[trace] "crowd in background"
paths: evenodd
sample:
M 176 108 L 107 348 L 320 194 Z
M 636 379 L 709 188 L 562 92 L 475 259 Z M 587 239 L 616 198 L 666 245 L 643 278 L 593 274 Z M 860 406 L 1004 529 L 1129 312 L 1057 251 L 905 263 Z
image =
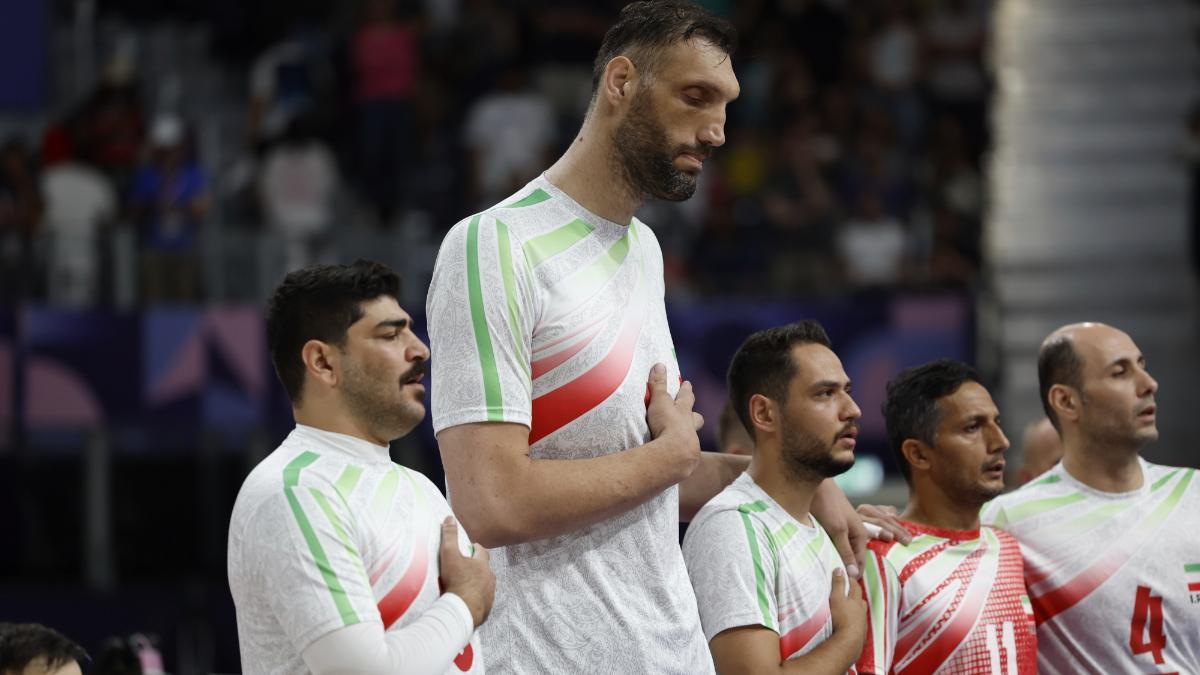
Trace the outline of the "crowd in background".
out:
M 302 3 L 285 19 L 260 18 L 256 30 L 243 29 L 259 47 L 225 51 L 218 21 L 211 57 L 238 82 L 247 109 L 238 160 L 217 163 L 196 151 L 203 110 L 162 110 L 163 86 L 138 75 L 139 56 L 128 43 L 105 56 L 95 91 L 46 124 L 41 138 L 9 139 L 0 155 L 0 254 L 25 266 L 3 285 L 10 297 L 80 305 L 103 302 L 108 251 L 98 243 L 114 225 L 135 231 L 141 301 L 203 301 L 201 241 L 207 228 L 247 227 L 276 235 L 286 268 L 337 258 L 340 234 L 353 226 L 388 233 L 407 226 L 415 212 L 433 225 L 425 236 L 436 241 L 454 222 L 505 197 L 548 165 L 575 135 L 590 96 L 592 56 L 622 2 L 541 2 L 362 0 L 351 9 Z M 707 163 L 698 195 L 682 205 L 650 203 L 641 214 L 662 240 L 670 292 L 677 296 L 823 294 L 851 288 L 901 285 L 970 286 L 978 273 L 983 195 L 980 165 L 988 142 L 985 115 L 990 86 L 985 71 L 988 8 L 983 0 L 712 2 L 703 3 L 735 20 L 742 40 L 733 62 L 743 91 L 725 126 L 730 142 Z

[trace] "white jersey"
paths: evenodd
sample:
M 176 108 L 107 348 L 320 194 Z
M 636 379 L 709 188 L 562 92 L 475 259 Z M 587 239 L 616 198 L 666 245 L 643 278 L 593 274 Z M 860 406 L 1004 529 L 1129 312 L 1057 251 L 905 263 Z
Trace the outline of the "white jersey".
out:
M 1145 484 L 1138 490 L 1118 494 L 1101 492 L 1076 481 L 1060 463 L 1038 479 L 985 505 L 982 521 L 1005 529 L 1018 539 L 1024 558 L 1026 583 L 1038 628 L 1038 670 L 1045 675 L 1092 673 L 1200 673 L 1200 480 L 1195 469 L 1161 466 L 1140 460 Z
M 744 473 L 701 509 L 688 528 L 682 547 L 696 594 L 704 633 L 708 641 L 727 629 L 745 626 L 763 626 L 779 634 L 781 661 L 804 655 L 833 634 L 829 599 L 832 570 L 845 568 L 830 539 L 814 518 L 811 527 L 796 520 L 755 483 L 749 473 Z
M 499 421 L 528 425 L 531 457 L 561 459 L 593 458 L 639 446 L 651 440 L 646 420 L 647 378 L 654 363 L 667 364 L 671 394 L 678 390 L 679 373 L 665 311 L 662 254 L 652 231 L 636 219 L 626 226 L 596 217 L 540 176 L 505 203 L 458 223 L 446 236 L 436 261 L 427 307 L 432 354 L 432 412 L 435 431 L 467 423 Z M 678 542 L 678 488 L 674 485 L 644 503 L 610 519 L 564 535 L 495 549 L 491 561 L 497 576 L 497 601 L 483 632 L 486 642 L 505 646 L 489 654 L 490 670 L 525 673 L 705 673 L 713 670 Z
M 237 497 L 231 517 L 228 550 L 228 576 L 236 610 L 242 667 L 244 673 L 307 673 L 301 654 L 314 641 L 340 628 L 366 622 L 380 622 L 385 630 L 397 630 L 416 620 L 438 597 L 440 525 L 451 512 L 443 496 L 425 476 L 391 462 L 387 448 L 344 435 L 298 425 L 279 447 L 248 475 Z M 446 673 L 484 673 L 478 637 L 474 636 L 448 667 Z M 459 546 L 469 546 L 463 535 Z

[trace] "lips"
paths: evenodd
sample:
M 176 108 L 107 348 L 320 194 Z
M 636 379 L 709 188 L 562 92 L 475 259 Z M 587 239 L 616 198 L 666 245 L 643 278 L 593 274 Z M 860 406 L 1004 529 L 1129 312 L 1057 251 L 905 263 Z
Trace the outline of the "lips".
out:
M 1001 461 L 991 464 L 983 466 L 983 472 L 986 473 L 998 472 L 1002 475 L 1005 467 L 1005 461 Z
M 425 372 L 424 366 L 419 364 L 413 367 L 407 374 L 402 377 L 400 381 L 402 385 L 421 384 L 421 380 L 424 378 Z

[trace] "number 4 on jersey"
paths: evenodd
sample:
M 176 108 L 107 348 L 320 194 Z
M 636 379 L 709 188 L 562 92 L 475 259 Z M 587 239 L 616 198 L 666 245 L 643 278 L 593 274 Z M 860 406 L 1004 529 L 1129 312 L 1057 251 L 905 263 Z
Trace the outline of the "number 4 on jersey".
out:
M 1152 596 L 1150 587 L 1138 586 L 1131 624 L 1130 645 L 1133 655 L 1151 653 L 1156 664 L 1164 664 L 1162 652 L 1166 645 L 1166 638 L 1163 628 L 1163 612 L 1162 608 L 1163 598 L 1159 596 Z

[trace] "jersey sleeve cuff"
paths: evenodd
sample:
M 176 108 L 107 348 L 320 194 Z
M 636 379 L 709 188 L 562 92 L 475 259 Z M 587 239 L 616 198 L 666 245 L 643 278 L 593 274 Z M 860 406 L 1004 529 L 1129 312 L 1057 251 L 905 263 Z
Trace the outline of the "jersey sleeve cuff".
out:
M 465 648 L 474 632 L 474 618 L 469 608 L 463 599 L 455 593 L 446 592 L 434 604 L 441 604 L 448 610 L 454 621 L 453 625 L 454 637 L 459 649 Z

